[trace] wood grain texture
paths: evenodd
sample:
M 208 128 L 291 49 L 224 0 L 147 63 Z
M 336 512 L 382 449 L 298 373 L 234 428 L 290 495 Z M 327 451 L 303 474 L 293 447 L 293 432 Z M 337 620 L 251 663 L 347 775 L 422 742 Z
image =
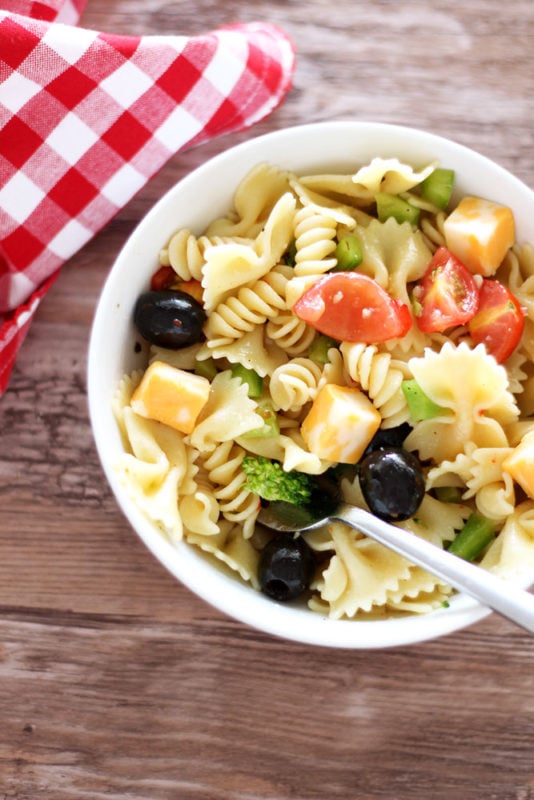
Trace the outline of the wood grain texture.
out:
M 378 0 L 323 2 L 216 0 L 90 0 L 82 24 L 116 33 L 199 33 L 236 20 L 265 19 L 279 24 L 294 38 L 298 60 L 293 89 L 283 106 L 250 132 L 227 136 L 176 156 L 83 251 L 70 262 L 39 310 L 0 408 L 0 800 L 332 800 L 481 800 L 534 800 L 534 640 L 495 615 L 458 634 L 409 648 L 365 652 L 308 648 L 265 636 L 222 616 L 174 581 L 132 534 L 106 486 L 92 442 L 86 407 L 85 377 L 88 336 L 98 294 L 116 254 L 139 219 L 174 182 L 213 155 L 251 136 L 292 124 L 349 117 L 414 125 L 455 139 L 490 156 L 534 187 L 534 6 L 530 0 L 395 3 Z

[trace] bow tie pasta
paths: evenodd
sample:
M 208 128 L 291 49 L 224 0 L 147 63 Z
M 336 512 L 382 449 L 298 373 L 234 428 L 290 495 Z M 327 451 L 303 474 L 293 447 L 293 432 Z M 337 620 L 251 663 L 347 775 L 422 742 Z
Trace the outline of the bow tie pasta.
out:
M 442 411 L 437 416 L 416 422 L 406 442 L 408 449 L 418 450 L 421 458 L 438 463 L 454 457 L 463 450 L 466 442 L 473 443 L 478 447 L 505 447 L 508 442 L 504 428 L 517 420 L 519 413 L 514 397 L 509 390 L 506 370 L 488 355 L 484 347 L 480 345 L 472 349 L 464 342 L 456 346 L 451 343 L 445 343 L 438 353 L 428 349 L 423 356 L 410 359 L 408 366 L 414 378 L 423 391 Z
M 237 185 L 232 209 L 201 232 L 179 228 L 159 250 L 160 269 L 151 277 L 151 309 L 170 294 L 180 295 L 184 315 L 171 319 L 164 343 L 146 332 L 147 370 L 123 378 L 112 404 L 125 446 L 116 471 L 139 507 L 172 542 L 182 539 L 218 560 L 256 590 L 267 591 L 262 573 L 276 569 L 265 554 L 278 548 L 276 535 L 255 525 L 261 504 L 281 499 L 309 509 L 324 480 L 335 481 L 345 501 L 380 514 L 407 530 L 447 549 L 471 525 L 483 524 L 486 538 L 470 558 L 505 576 L 534 565 L 534 246 L 514 239 L 512 212 L 492 199 L 466 198 L 452 208 L 453 171 L 435 164 L 411 165 L 380 157 L 341 174 L 297 175 L 270 164 L 259 164 Z M 447 604 L 452 588 L 351 528 L 336 522 L 293 538 L 295 552 L 308 566 L 299 594 L 313 611 L 336 618 L 382 618 L 392 614 L 422 614 Z M 380 466 L 391 454 L 404 460 L 422 488 L 414 509 L 393 511 L 387 504 L 393 491 L 384 479 L 376 499 L 366 490 L 365 472 L 372 460 Z M 205 322 L 194 334 L 187 321 L 188 306 Z

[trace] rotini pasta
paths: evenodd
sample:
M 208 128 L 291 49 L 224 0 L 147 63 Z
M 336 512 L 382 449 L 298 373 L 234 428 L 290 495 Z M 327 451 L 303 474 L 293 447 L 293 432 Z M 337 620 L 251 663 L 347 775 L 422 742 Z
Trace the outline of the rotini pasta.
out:
M 198 238 L 187 229 L 179 229 L 171 238 L 166 247 L 162 248 L 159 255 L 160 264 L 164 266 L 171 266 L 179 278 L 185 281 L 193 279 L 200 281 L 202 277 L 205 260 L 205 253 L 207 248 L 223 244 L 230 240 L 220 237 L 209 237 L 205 235 Z M 249 240 L 243 239 L 242 243 L 247 244 Z
M 266 333 L 268 337 L 290 356 L 297 356 L 307 352 L 311 344 L 316 336 L 316 332 L 309 326 L 290 312 L 285 313 L 281 313 L 276 317 L 268 322 L 266 328 Z
M 268 274 L 251 285 L 242 287 L 235 296 L 231 296 L 217 306 L 209 317 L 205 327 L 205 332 L 209 348 L 214 349 L 225 346 L 245 333 L 253 330 L 255 326 L 263 324 L 266 320 L 276 318 L 283 310 L 287 309 L 286 298 L 286 286 L 292 271 L 290 267 L 276 266 Z
M 294 220 L 294 230 L 296 254 L 294 272 L 296 276 L 316 276 L 336 267 L 337 261 L 333 254 L 336 248 L 337 223 L 334 219 L 323 212 L 319 212 L 310 207 L 304 207 L 296 212 Z
M 282 365 L 273 372 L 270 381 L 270 393 L 275 408 L 285 411 L 298 411 L 308 402 L 315 398 L 322 373 L 320 366 L 315 362 L 308 358 L 297 357 Z
M 219 505 L 220 512 L 224 518 L 232 522 L 237 522 L 242 524 L 243 536 L 247 539 L 251 537 L 254 531 L 254 525 L 259 509 L 258 497 L 245 486 L 246 477 L 241 468 L 242 461 L 246 454 L 245 449 L 231 441 L 226 441 L 218 445 L 203 462 L 210 483 L 214 488 L 213 494 Z
M 389 352 L 379 352 L 378 346 L 343 342 L 340 349 L 348 376 L 366 392 L 373 403 L 382 416 L 382 426 L 386 428 L 398 426 L 409 419 L 409 412 L 407 402 L 402 390 L 402 381 L 412 375 L 406 362 L 393 360 Z

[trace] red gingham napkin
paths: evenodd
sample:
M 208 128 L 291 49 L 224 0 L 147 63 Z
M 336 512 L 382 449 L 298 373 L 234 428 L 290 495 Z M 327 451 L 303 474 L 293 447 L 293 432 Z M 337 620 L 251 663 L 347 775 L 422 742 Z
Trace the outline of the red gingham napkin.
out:
M 87 0 L 48 0 L 39 3 L 26 0 L 0 0 L 0 395 L 5 388 L 18 351 L 40 300 L 58 275 L 59 267 L 93 237 L 177 151 L 222 134 L 246 128 L 268 115 L 282 101 L 290 86 L 294 60 L 293 46 L 281 30 L 267 23 L 237 24 L 196 36 L 121 36 L 74 27 Z

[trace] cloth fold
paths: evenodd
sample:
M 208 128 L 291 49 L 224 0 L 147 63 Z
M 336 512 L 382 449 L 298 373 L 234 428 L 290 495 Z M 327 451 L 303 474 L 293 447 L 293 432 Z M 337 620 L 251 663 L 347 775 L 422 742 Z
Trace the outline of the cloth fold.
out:
M 85 244 L 147 183 L 176 152 L 223 134 L 245 129 L 269 115 L 283 100 L 291 85 L 295 57 L 292 43 L 282 30 L 266 22 L 238 23 L 195 36 L 125 36 L 75 27 L 86 0 L 31 2 L 24 0 L 0 0 L 0 394 L 5 390 L 12 367 L 36 309 L 66 261 Z

